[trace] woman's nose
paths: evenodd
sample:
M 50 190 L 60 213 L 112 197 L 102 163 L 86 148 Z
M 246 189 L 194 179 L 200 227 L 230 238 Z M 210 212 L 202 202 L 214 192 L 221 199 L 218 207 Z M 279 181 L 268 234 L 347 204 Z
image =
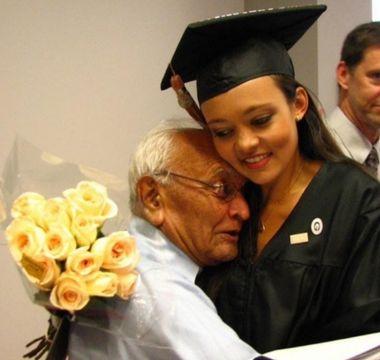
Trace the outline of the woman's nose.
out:
M 242 155 L 249 154 L 257 147 L 259 143 L 259 139 L 257 135 L 253 133 L 246 130 L 239 133 L 236 139 L 235 145 L 235 149 L 237 153 Z

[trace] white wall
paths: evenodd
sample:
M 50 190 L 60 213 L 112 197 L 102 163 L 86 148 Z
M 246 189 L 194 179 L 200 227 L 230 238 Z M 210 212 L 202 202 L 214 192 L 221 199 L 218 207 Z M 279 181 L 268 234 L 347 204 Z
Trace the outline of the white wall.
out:
M 0 0 L 0 170 L 16 133 L 20 134 L 39 147 L 72 161 L 94 166 L 122 177 L 126 175 L 129 155 L 142 135 L 162 118 L 185 114 L 177 106 L 175 97 L 171 91 L 160 92 L 159 84 L 167 64 L 186 25 L 190 22 L 225 13 L 244 10 L 242 0 L 79 0 Z M 4 238 L 0 237 L 0 257 L 1 265 L 0 287 L 2 295 L 0 299 L 1 319 L 0 326 L 1 358 L 9 360 L 22 358 L 24 344 L 32 338 L 41 335 L 46 329 L 46 316 L 43 310 L 29 303 L 8 253 Z

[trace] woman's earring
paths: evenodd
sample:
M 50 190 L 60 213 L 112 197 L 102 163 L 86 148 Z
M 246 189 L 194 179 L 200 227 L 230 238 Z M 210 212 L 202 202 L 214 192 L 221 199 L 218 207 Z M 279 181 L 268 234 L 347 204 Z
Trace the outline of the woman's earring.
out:
M 296 122 L 300 122 L 298 121 L 302 120 L 302 116 L 298 115 L 296 115 L 296 120 L 295 118 Z

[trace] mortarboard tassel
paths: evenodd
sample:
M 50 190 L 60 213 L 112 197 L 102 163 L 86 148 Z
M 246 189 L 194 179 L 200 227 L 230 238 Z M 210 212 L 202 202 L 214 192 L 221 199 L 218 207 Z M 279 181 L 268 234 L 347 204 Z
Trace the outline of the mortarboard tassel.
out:
M 191 117 L 195 120 L 204 128 L 206 123 L 201 111 L 194 100 L 191 95 L 186 88 L 182 79 L 179 75 L 174 72 L 174 70 L 170 64 L 171 69 L 173 74 L 170 79 L 171 85 L 177 95 L 178 104 L 188 112 Z

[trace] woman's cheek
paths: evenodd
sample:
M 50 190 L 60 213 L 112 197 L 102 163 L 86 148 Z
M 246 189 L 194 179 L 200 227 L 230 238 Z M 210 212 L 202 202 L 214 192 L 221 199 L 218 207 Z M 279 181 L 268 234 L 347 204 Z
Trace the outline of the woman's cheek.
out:
M 233 165 L 234 162 L 236 162 L 236 156 L 233 141 L 220 140 L 220 139 L 213 137 L 213 141 L 215 148 L 220 156 L 227 162 Z

